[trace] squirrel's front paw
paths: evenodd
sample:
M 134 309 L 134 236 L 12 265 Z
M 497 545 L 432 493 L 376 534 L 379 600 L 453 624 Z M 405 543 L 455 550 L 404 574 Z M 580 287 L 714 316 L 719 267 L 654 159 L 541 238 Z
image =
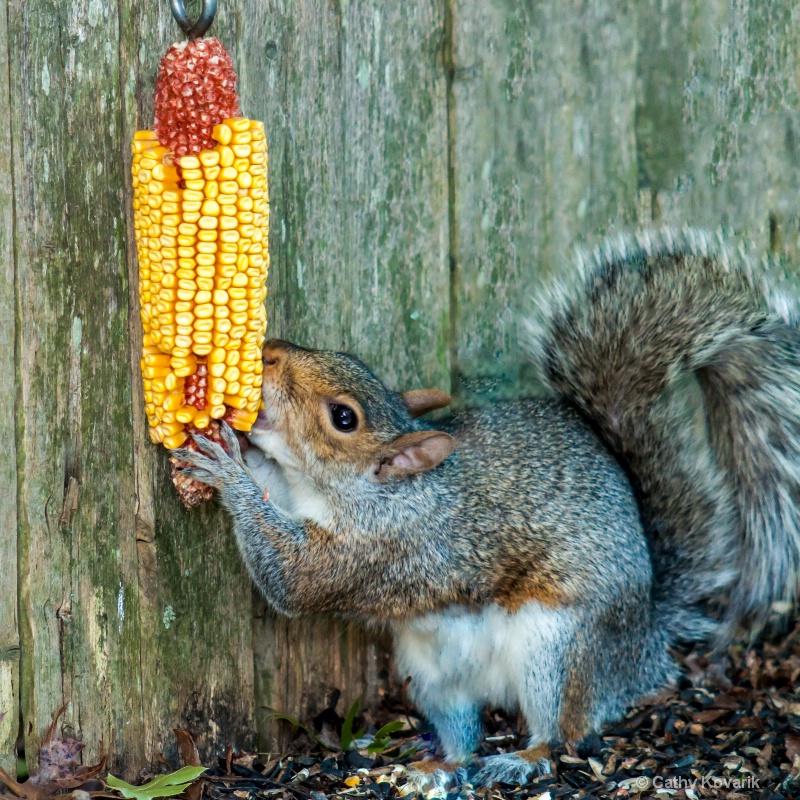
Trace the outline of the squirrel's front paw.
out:
M 192 434 L 192 438 L 199 450 L 179 449 L 173 451 L 173 455 L 190 466 L 179 468 L 181 473 L 188 477 L 211 486 L 221 491 L 226 487 L 233 485 L 234 480 L 243 472 L 247 474 L 237 437 L 228 424 L 220 422 L 220 434 L 224 447 L 202 435 Z
M 489 787 L 496 782 L 515 786 L 523 786 L 533 778 L 548 774 L 553 770 L 549 760 L 549 749 L 545 746 L 538 746 L 528 750 L 486 757 L 483 761 L 481 767 L 472 780 L 473 784 L 477 787 Z

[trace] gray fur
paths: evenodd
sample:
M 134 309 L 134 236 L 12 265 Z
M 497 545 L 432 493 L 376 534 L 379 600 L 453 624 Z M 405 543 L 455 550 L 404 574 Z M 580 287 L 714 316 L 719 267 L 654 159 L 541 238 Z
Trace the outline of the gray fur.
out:
M 552 767 L 548 759 L 542 758 L 534 762 L 526 761 L 513 753 L 490 756 L 484 759 L 480 769 L 473 779 L 475 784 L 479 786 L 490 786 L 495 783 L 501 783 L 515 786 L 527 784 L 532 778 L 548 774 L 552 771 Z
M 742 622 L 762 622 L 774 601 L 794 600 L 800 563 L 800 346 L 796 298 L 775 283 L 764 264 L 756 264 L 708 233 L 688 229 L 609 238 L 591 254 L 580 257 L 577 272 L 542 296 L 538 315 L 531 321 L 529 350 L 551 392 L 584 413 L 631 475 L 654 552 L 654 594 L 661 618 L 678 636 L 696 638 L 710 628 L 694 611 L 723 592 L 727 599 L 725 634 Z M 697 380 L 704 396 L 708 443 L 702 440 L 687 421 L 682 389 L 688 375 Z

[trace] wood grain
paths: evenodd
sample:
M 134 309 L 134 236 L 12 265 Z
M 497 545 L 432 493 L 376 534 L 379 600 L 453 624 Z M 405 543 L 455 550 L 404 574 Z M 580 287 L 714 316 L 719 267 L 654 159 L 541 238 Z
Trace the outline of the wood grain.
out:
M 443 66 L 444 7 L 440 2 L 337 4 L 308 0 L 291 4 L 274 2 L 245 4 L 237 31 L 237 57 L 243 108 L 266 122 L 270 150 L 271 236 L 271 272 L 268 284 L 269 336 L 288 338 L 306 346 L 344 349 L 357 354 L 393 387 L 405 388 L 433 385 L 449 389 L 449 301 L 446 83 Z M 256 670 L 259 728 L 264 748 L 271 749 L 286 743 L 286 728 L 266 723 L 273 709 L 305 721 L 326 707 L 333 688 L 341 689 L 340 714 L 360 695 L 364 705 L 370 706 L 387 677 L 386 651 L 357 629 L 332 621 L 286 622 L 263 612 L 255 620 Z
M 611 230 L 649 223 L 723 228 L 755 250 L 784 257 L 790 266 L 797 263 L 799 237 L 800 163 L 797 152 L 798 108 L 798 19 L 795 5 L 777 0 L 764 3 L 681 0 L 631 2 L 577 0 L 531 4 L 494 0 L 479 6 L 454 0 L 454 156 L 456 281 L 454 285 L 457 375 L 463 400 L 526 393 L 532 388 L 519 342 L 519 320 L 541 280 L 554 271 L 570 268 L 572 246 L 592 243 Z
M 16 743 L 19 725 L 19 662 L 20 656 L 17 608 L 17 476 L 15 414 L 16 404 L 16 371 L 15 350 L 16 342 L 15 273 L 13 238 L 13 185 L 11 169 L 12 146 L 10 125 L 0 126 L 0 377 L 0 441 L 3 445 L 0 451 L 0 766 L 12 775 L 17 774 Z M 7 24 L 4 8 L 0 6 L 0 119 L 10 120 L 9 62 Z
M 113 746 L 122 767 L 126 757 L 122 736 L 133 741 L 142 723 L 135 543 L 133 536 L 134 496 L 130 408 L 131 381 L 128 360 L 128 314 L 124 227 L 119 223 L 124 169 L 118 156 L 120 140 L 116 9 L 103 3 L 11 2 L 7 3 L 15 202 L 14 237 L 17 269 L 18 405 L 20 635 L 22 647 L 22 694 L 26 756 L 35 769 L 38 744 L 56 709 L 68 702 L 61 726 L 86 741 L 88 759 Z
M 454 251 L 457 267 L 454 287 L 459 390 L 465 400 L 481 394 L 518 394 L 526 389 L 525 360 L 518 341 L 519 319 L 536 281 L 563 263 L 573 244 L 612 222 L 628 222 L 638 185 L 634 131 L 635 111 L 635 28 L 630 2 L 548 1 L 532 4 L 495 0 L 480 4 L 454 2 L 453 128 L 455 212 Z
M 712 229 L 721 226 L 757 251 L 784 257 L 790 265 L 798 264 L 800 253 L 800 161 L 797 142 L 800 125 L 800 18 L 796 4 L 774 0 L 727 3 L 674 0 L 664 3 L 652 1 L 640 4 L 638 19 L 639 38 L 637 116 L 636 133 L 641 186 L 656 221 L 676 224 L 689 221 Z
M 182 726 L 192 732 L 204 763 L 224 752 L 228 745 L 247 749 L 255 744 L 253 705 L 252 607 L 250 585 L 233 540 L 226 515 L 213 504 L 190 512 L 182 508 L 170 483 L 167 451 L 150 443 L 144 416 L 139 362 L 142 332 L 139 318 L 137 265 L 132 232 L 130 170 L 130 142 L 135 130 L 152 127 L 154 82 L 159 61 L 171 41 L 182 38 L 166 4 L 143 4 L 131 1 L 121 3 L 120 56 L 125 69 L 122 93 L 122 130 L 117 157 L 124 162 L 124 206 L 119 210 L 127 222 L 130 320 L 129 337 L 124 351 L 133 382 L 133 440 L 137 504 L 135 526 L 138 565 L 144 738 L 136 744 L 140 766 L 153 760 L 159 752 L 169 759 L 177 758 L 177 743 L 171 729 Z M 222 3 L 212 33 L 235 45 L 233 30 L 238 8 L 236 3 Z

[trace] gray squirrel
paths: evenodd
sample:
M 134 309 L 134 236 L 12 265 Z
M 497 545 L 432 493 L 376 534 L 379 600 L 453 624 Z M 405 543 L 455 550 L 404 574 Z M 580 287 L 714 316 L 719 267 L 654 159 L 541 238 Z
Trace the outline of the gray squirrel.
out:
M 520 783 L 549 770 L 544 747 L 550 741 L 577 741 L 677 677 L 668 649 L 677 642 L 711 637 L 719 645 L 744 626 L 760 626 L 776 601 L 794 601 L 800 564 L 800 340 L 794 299 L 769 278 L 766 270 L 702 231 L 652 232 L 607 239 L 563 280 L 540 294 L 538 312 L 528 325 L 527 354 L 539 370 L 544 392 L 538 397 L 460 411 L 433 426 L 419 417 L 450 402 L 441 390 L 391 391 L 352 355 L 307 349 L 274 339 L 264 346 L 263 411 L 251 433 L 246 465 L 232 430 L 223 426 L 224 449 L 198 435 L 199 451 L 177 450 L 188 476 L 212 486 L 231 515 L 239 548 L 255 584 L 276 610 L 287 615 L 328 613 L 391 629 L 400 675 L 411 677 L 411 696 L 433 726 L 451 766 L 469 761 L 481 740 L 480 710 L 486 705 L 522 711 L 530 733 L 529 750 L 484 759 L 473 783 Z M 701 399 L 702 425 L 687 411 L 693 392 Z

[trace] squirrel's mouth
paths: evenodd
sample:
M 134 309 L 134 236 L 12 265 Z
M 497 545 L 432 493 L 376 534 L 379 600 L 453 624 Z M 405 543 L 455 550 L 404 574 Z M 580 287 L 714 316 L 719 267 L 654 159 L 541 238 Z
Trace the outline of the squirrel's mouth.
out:
M 266 410 L 260 410 L 254 423 L 251 430 L 266 431 L 273 430 L 275 426 L 273 421 L 267 416 Z

